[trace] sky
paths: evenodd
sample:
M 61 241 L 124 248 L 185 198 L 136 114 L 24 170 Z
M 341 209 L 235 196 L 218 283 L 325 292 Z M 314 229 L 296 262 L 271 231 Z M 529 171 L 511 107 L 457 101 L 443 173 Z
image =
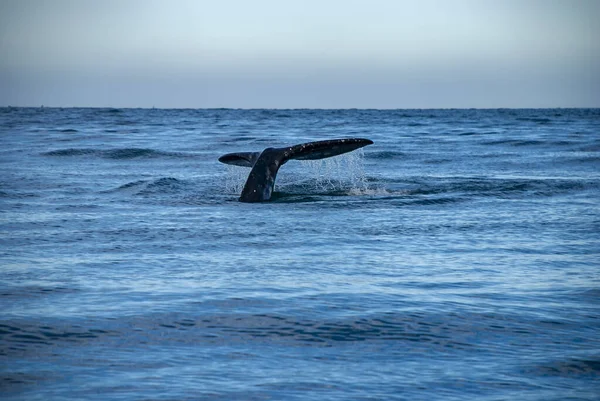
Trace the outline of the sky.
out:
M 200 0 L 0 0 L 0 106 L 215 108 L 445 108 L 600 107 L 600 0 Z

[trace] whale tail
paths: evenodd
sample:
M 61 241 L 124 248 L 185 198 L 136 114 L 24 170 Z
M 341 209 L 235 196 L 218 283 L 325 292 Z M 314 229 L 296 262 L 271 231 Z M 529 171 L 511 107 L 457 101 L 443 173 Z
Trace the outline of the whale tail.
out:
M 239 200 L 243 202 L 257 202 L 270 200 L 272 194 L 276 176 L 280 167 L 290 159 L 301 160 L 316 160 L 336 156 L 373 144 L 372 140 L 360 138 L 349 138 L 311 142 L 283 148 L 268 148 L 260 152 L 244 152 L 227 154 L 220 157 L 219 161 L 223 163 L 252 168 L 243 189 Z

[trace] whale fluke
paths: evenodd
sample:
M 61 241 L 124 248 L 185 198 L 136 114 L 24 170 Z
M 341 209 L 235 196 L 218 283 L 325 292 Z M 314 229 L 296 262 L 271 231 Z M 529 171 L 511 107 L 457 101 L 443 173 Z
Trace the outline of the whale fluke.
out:
M 240 152 L 238 153 L 232 153 L 221 156 L 218 160 L 223 163 L 227 164 L 240 166 L 245 167 L 253 167 L 261 153 L 262 152 Z
M 280 167 L 290 159 L 303 160 L 316 160 L 336 156 L 373 144 L 372 140 L 360 138 L 349 138 L 347 139 L 340 139 L 311 142 L 283 148 L 268 148 L 260 152 L 244 152 L 227 154 L 220 157 L 219 161 L 223 163 L 252 168 L 245 184 L 239 200 L 243 202 L 257 202 L 266 201 L 271 198 L 276 176 Z

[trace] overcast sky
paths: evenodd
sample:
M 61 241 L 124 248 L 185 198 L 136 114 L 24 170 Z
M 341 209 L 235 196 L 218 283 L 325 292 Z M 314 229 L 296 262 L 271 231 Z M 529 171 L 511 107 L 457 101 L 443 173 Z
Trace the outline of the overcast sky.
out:
M 44 106 L 299 108 L 600 107 L 600 0 L 161 0 L 0 0 L 0 106 Z

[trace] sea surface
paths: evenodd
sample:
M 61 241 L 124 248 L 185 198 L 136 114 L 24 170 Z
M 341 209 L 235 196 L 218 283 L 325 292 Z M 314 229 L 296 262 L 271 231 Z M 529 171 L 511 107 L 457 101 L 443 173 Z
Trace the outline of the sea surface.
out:
M 0 399 L 5 400 L 600 400 L 600 109 L 398 110 L 195 110 L 68 108 L 1 108 L 0 119 Z M 217 157 L 229 152 L 253 151 L 317 140 L 355 137 L 372 139 L 375 144 L 345 155 L 318 161 L 291 161 L 281 168 L 272 202 L 245 204 L 237 201 L 249 169 L 220 164 Z

